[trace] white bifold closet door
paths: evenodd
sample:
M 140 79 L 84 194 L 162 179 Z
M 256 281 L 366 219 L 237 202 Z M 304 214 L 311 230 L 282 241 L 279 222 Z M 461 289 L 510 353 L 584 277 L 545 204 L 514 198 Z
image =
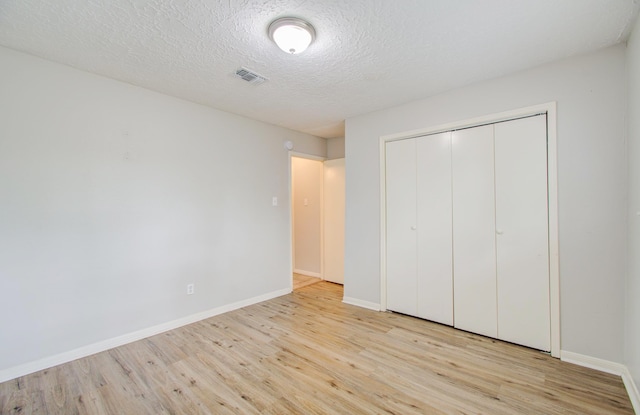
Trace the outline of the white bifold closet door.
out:
M 494 165 L 494 146 L 493 125 L 486 125 L 452 132 L 453 227 L 454 289 L 454 303 L 455 327 L 491 337 L 498 337 L 497 321 L 495 220 Z
M 394 311 L 411 315 L 417 315 L 417 299 L 416 295 L 417 281 L 417 263 L 416 180 L 416 139 L 409 139 L 386 143 L 386 200 L 387 222 L 386 234 L 387 256 L 387 308 Z
M 460 329 L 548 351 L 550 347 L 550 322 L 546 115 L 539 115 L 526 118 L 386 143 L 386 249 L 387 309 L 450 325 Z
M 451 132 L 386 143 L 387 235 L 387 309 L 427 319 L 449 325 L 453 325 L 453 306 L 451 208 Z
M 543 350 L 550 350 L 550 309 L 549 284 L 547 163 L 546 116 L 542 115 L 495 124 L 495 177 L 496 199 L 496 248 L 497 282 L 498 338 Z
M 548 224 L 546 116 L 542 115 L 452 132 L 453 205 L 454 299 L 454 327 L 543 350 L 550 350 L 549 264 L 548 245 Z
M 416 291 L 417 295 L 417 316 L 422 318 L 453 326 L 452 236 L 451 153 L 451 132 L 417 138 L 417 211 L 417 244 L 418 262 Z

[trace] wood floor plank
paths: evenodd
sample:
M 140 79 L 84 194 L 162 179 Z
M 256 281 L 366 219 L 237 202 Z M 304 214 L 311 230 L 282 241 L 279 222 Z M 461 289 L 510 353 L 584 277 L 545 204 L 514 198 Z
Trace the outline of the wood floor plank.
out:
M 103 415 L 108 415 L 109 413 L 100 393 L 99 388 L 88 391 L 77 398 L 76 406 L 78 413 L 88 414 Z
M 620 377 L 563 362 L 537 351 L 398 314 L 376 312 L 342 303 L 342 286 L 325 282 L 317 282 L 297 289 L 291 294 L 208 319 L 101 353 L 0 384 L 0 414 L 381 414 L 481 414 L 502 415 L 525 414 L 634 414 Z
M 323 280 L 317 277 L 312 277 L 300 274 L 294 273 L 293 274 L 293 289 L 296 290 L 322 281 Z
M 211 413 L 222 414 L 257 413 L 251 404 L 242 398 L 233 387 L 229 386 L 226 381 L 219 373 L 205 365 L 199 358 L 195 357 L 176 362 L 173 366 L 173 369 L 179 372 L 185 381 L 191 391 L 205 406 Z

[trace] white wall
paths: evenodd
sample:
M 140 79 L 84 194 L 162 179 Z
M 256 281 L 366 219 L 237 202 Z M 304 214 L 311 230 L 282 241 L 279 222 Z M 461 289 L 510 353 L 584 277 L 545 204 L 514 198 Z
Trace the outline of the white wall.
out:
M 294 271 L 307 275 L 321 277 L 321 257 L 322 200 L 323 165 L 321 161 L 296 157 L 292 157 L 292 198 L 294 253 L 293 265 Z
M 327 159 L 339 159 L 345 157 L 345 138 L 343 137 L 341 138 L 335 138 L 327 139 Z
M 628 95 L 628 224 L 628 277 L 626 291 L 626 319 L 625 362 L 631 373 L 636 385 L 640 385 L 640 18 L 638 18 L 629 41 L 627 51 Z
M 0 47 L 0 271 L 0 371 L 196 313 L 290 287 L 288 155 L 282 144 L 291 139 L 299 151 L 325 157 L 325 140 L 226 113 L 97 76 Z M 186 296 L 186 283 L 195 283 L 195 295 Z M 276 207 L 271 207 L 274 195 L 282 202 Z
M 509 76 L 469 86 L 405 105 L 346 120 L 346 179 L 347 187 L 345 297 L 371 303 L 380 303 L 380 245 L 379 136 L 448 123 L 552 101 L 558 102 L 558 160 L 561 302 L 561 349 L 620 363 L 623 359 L 623 339 L 626 233 L 625 108 L 625 46 L 619 45 L 587 55 L 572 58 Z

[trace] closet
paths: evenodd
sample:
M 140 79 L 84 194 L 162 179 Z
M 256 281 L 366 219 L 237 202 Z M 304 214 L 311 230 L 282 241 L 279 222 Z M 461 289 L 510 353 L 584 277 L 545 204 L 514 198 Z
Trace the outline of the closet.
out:
M 386 287 L 387 309 L 453 326 L 457 328 L 546 351 L 550 351 L 550 324 L 546 114 L 414 138 L 387 142 L 385 146 L 386 212 Z

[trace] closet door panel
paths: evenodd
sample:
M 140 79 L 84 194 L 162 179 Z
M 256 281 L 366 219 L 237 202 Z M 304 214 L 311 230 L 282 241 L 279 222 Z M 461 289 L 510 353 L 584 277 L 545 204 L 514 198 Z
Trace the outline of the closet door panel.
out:
M 497 338 L 495 222 L 494 164 L 493 125 L 478 127 L 452 132 L 453 259 L 454 285 L 454 327 Z
M 453 326 L 453 289 L 452 266 L 451 163 L 451 132 L 417 138 L 417 295 L 418 317 Z
M 550 350 L 549 264 L 548 247 L 548 219 L 546 115 L 533 117 L 495 124 L 496 216 L 497 260 L 498 338 L 542 350 Z
M 410 139 L 386 143 L 386 237 L 387 297 L 387 309 L 411 315 L 417 315 L 417 297 L 416 293 L 417 279 L 416 186 L 416 139 Z

